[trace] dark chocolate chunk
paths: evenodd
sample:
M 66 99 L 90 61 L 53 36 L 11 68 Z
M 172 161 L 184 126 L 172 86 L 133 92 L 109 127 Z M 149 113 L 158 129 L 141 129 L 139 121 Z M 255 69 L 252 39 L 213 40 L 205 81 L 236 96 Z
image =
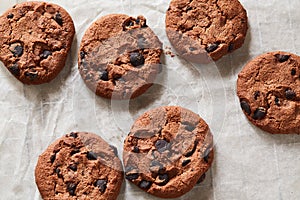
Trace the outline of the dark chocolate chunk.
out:
M 256 120 L 260 120 L 264 118 L 266 115 L 266 109 L 262 107 L 260 107 L 256 109 L 252 117 L 252 118 Z
M 285 96 L 288 100 L 292 100 L 296 97 L 296 93 L 292 90 L 291 89 L 287 89 L 285 92 Z
M 77 184 L 70 182 L 68 183 L 67 184 L 67 190 L 71 196 L 75 196 L 75 192 L 77 185 Z
M 94 152 L 90 151 L 88 152 L 87 153 L 87 158 L 90 160 L 97 160 L 97 156 Z
M 68 167 L 73 171 L 77 171 L 77 165 L 75 164 L 73 164 Z
M 163 152 L 169 148 L 169 143 L 165 140 L 158 140 L 155 144 L 155 146 L 158 152 L 162 153 Z
M 140 23 L 140 19 L 138 18 L 135 20 L 136 24 L 139 24 Z
M 56 153 L 52 155 L 51 155 L 50 159 L 51 163 L 55 163 L 54 162 L 56 158 Z
M 11 13 L 7 15 L 8 20 L 9 19 L 11 19 L 15 16 Z
M 194 47 L 189 47 L 190 52 L 191 51 L 195 51 L 197 49 Z
M 280 63 L 287 61 L 290 57 L 290 55 L 287 55 L 277 54 L 275 55 L 279 62 L 282 62 Z
M 81 51 L 80 54 L 80 58 L 83 59 L 85 58 L 86 54 L 84 51 Z
M 188 5 L 186 8 L 186 12 L 192 10 L 194 8 Z
M 60 13 L 56 13 L 56 14 L 54 18 L 54 19 L 61 27 L 63 25 L 63 21 L 62 17 Z
M 128 19 L 130 20 L 126 20 L 122 25 L 124 31 L 125 31 L 132 26 L 134 26 L 134 21 L 133 23 L 132 19 Z
M 149 189 L 150 188 L 152 183 L 148 181 L 144 180 L 142 180 L 139 185 L 140 188 L 145 189 Z
M 75 149 L 73 150 L 72 150 L 70 154 L 71 156 L 75 154 L 80 152 L 80 149 Z
M 143 55 L 141 53 L 137 52 L 132 52 L 130 55 L 130 60 L 131 64 L 135 67 L 139 67 L 137 66 L 142 67 L 140 66 L 144 65 L 145 61 L 145 59 Z
M 107 187 L 107 181 L 102 179 L 100 179 L 96 181 L 94 185 L 96 187 L 98 187 L 100 192 L 103 193 L 104 193 Z
M 75 132 L 71 132 L 70 135 L 70 137 L 77 138 L 78 136 L 79 135 Z
M 51 55 L 53 54 L 49 51 L 48 50 L 44 50 L 42 54 L 39 56 L 43 59 L 46 59 Z
M 61 173 L 61 171 L 58 167 L 57 169 L 56 167 L 55 172 L 57 174 L 58 178 L 62 178 L 63 177 Z
M 230 52 L 234 50 L 234 45 L 235 44 L 231 43 L 230 44 L 228 47 L 228 52 Z
M 163 186 L 167 184 L 169 182 L 169 178 L 168 174 L 159 174 L 158 177 L 161 182 L 157 184 L 160 186 Z
M 204 173 L 199 179 L 196 184 L 199 184 L 205 180 L 206 174 Z
M 185 157 L 189 157 L 193 155 L 195 151 L 198 144 L 198 140 L 195 140 L 193 144 L 193 146 L 192 150 L 186 153 L 185 156 Z
M 249 104 L 247 104 L 249 103 L 243 100 L 240 102 L 240 105 L 243 111 L 247 113 L 249 116 L 251 113 L 251 109 Z
M 212 150 L 211 147 L 209 147 L 204 151 L 203 158 L 206 163 L 210 162 L 209 161 L 209 158 L 211 150 Z
M 182 123 L 185 125 L 185 129 L 188 131 L 192 132 L 196 127 L 193 125 L 189 123 Z
M 254 95 L 254 99 L 257 100 L 260 95 L 260 91 L 255 91 Z
M 140 152 L 139 147 L 135 146 L 133 148 L 133 152 L 135 153 L 139 153 Z
M 207 52 L 209 53 L 215 51 L 219 46 L 219 44 L 217 43 L 213 43 L 215 44 L 209 44 L 206 49 Z
M 111 147 L 113 151 L 116 157 L 117 155 L 118 157 L 118 151 L 116 147 L 112 145 L 110 145 L 110 149 Z
M 182 163 L 182 167 L 184 167 L 190 163 L 191 161 L 189 158 L 188 160 L 184 160 Z
M 138 179 L 139 175 L 139 173 L 128 173 L 124 175 L 126 176 L 125 177 L 126 179 L 131 181 L 132 180 Z
M 291 75 L 293 76 L 296 75 L 296 69 L 294 67 L 291 71 Z
M 20 45 L 16 45 L 13 50 L 12 52 L 15 58 L 16 57 L 20 57 L 23 53 L 23 47 Z
M 277 97 L 275 97 L 275 104 L 279 106 L 280 104 L 280 99 Z
M 108 73 L 106 70 L 104 71 L 103 71 L 100 77 L 100 79 L 104 81 L 108 81 L 109 80 Z
M 149 168 L 151 172 L 160 173 L 162 173 L 165 169 L 163 165 L 163 164 L 156 160 L 152 160 L 150 164 L 150 168 Z
M 25 72 L 25 76 L 29 78 L 31 81 L 35 80 L 38 76 L 38 72 L 36 71 L 30 71 L 28 72 L 29 71 Z
M 12 65 L 8 68 L 11 73 L 15 76 L 19 76 L 20 74 L 20 70 L 18 66 L 18 63 L 17 65 L 16 63 Z

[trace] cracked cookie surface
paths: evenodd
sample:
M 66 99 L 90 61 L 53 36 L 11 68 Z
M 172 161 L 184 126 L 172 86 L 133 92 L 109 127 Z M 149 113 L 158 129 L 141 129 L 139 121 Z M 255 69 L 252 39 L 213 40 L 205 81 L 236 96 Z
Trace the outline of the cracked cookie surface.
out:
M 214 158 L 213 149 L 213 139 L 208 126 L 198 115 L 189 110 L 175 106 L 168 106 L 166 107 L 160 107 L 149 111 L 145 113 L 137 119 L 132 127 L 130 132 L 124 142 L 123 161 L 125 169 L 125 178 L 145 191 L 153 195 L 164 198 L 173 198 L 181 196 L 191 190 L 197 182 L 201 182 L 205 178 L 205 173 L 210 167 Z
M 78 58 L 78 66 L 81 76 L 88 87 L 98 95 L 106 98 L 119 99 L 128 99 L 137 97 L 146 91 L 153 83 L 157 74 L 161 71 L 160 58 L 162 51 L 162 44 L 152 30 L 146 25 L 146 20 L 142 15 L 135 18 L 122 14 L 112 14 L 100 18 L 94 23 L 90 27 L 85 33 L 81 42 Z
M 71 46 L 75 32 L 74 24 L 69 14 L 64 9 L 57 5 L 43 2 L 26 2 L 24 3 L 18 4 L 4 13 L 0 18 L 0 59 L 6 67 L 17 79 L 26 84 L 40 84 L 48 82 L 54 79 L 63 68 L 65 64 L 67 56 Z
M 247 64 L 238 75 L 237 86 L 237 94 L 240 100 L 240 105 L 246 116 L 253 124 L 268 132 L 281 134 L 294 133 L 300 134 L 300 57 L 292 53 L 276 51 L 263 54 L 254 59 Z
M 247 21 L 247 14 L 245 10 L 238 0 L 172 0 L 166 15 L 166 29 L 167 35 L 171 43 L 180 55 L 187 59 L 197 63 L 204 63 L 209 62 L 210 58 L 216 61 L 228 53 L 240 48 L 244 42 L 248 28 Z
M 60 199 L 69 200 L 75 199 L 116 200 L 119 193 L 123 179 L 123 175 L 122 164 L 118 157 L 118 153 L 115 147 L 108 144 L 100 137 L 92 133 L 80 132 L 72 132 L 55 141 L 39 157 L 35 172 L 35 179 L 42 198 L 48 200 L 62 200 Z

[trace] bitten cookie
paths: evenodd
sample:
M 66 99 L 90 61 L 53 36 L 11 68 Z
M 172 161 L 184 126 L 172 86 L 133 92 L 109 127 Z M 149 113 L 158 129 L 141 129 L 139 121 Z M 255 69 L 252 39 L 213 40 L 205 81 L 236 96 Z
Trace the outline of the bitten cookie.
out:
M 125 169 L 125 178 L 130 181 L 145 191 L 153 195 L 163 198 L 173 198 L 181 196 L 191 190 L 197 182 L 201 182 L 205 176 L 205 172 L 210 168 L 214 157 L 213 150 L 213 138 L 205 121 L 193 112 L 183 108 L 175 106 L 169 106 L 165 107 L 160 107 L 145 113 L 136 120 L 128 136 L 124 142 L 123 160 Z
M 162 44 L 154 33 L 146 24 L 146 20 L 142 15 L 135 18 L 120 14 L 111 14 L 101 18 L 91 25 L 84 35 L 80 47 L 78 62 L 80 73 L 84 81 L 89 88 L 98 95 L 106 98 L 119 99 L 128 99 L 137 97 L 146 91 L 153 83 L 157 74 L 161 71 L 160 58 L 162 51 Z
M 17 79 L 26 84 L 40 84 L 49 82 L 55 78 L 63 68 L 65 64 L 67 56 L 71 46 L 75 32 L 74 24 L 69 14 L 64 9 L 57 5 L 43 2 L 25 2 L 17 5 L 6 11 L 0 18 L 0 59 L 6 67 Z
M 264 54 L 261 55 L 249 62 L 238 75 L 237 86 L 237 94 L 240 100 L 240 104 L 246 116 L 253 124 L 270 133 L 282 133 L 280 134 L 295 133 L 300 134 L 300 57 L 291 53 L 277 51 Z
M 179 54 L 190 61 L 198 63 L 204 63 L 208 62 L 212 59 L 216 61 L 228 53 L 240 48 L 244 42 L 248 28 L 247 21 L 247 14 L 245 10 L 238 0 L 188 0 L 172 0 L 166 14 L 166 29 L 167 35 L 171 43 Z
M 118 157 L 117 149 L 115 147 L 108 144 L 100 137 L 92 133 L 78 132 L 72 132 L 57 140 L 48 147 L 44 153 L 39 156 L 38 162 L 35 171 L 35 177 L 36 183 L 43 199 L 50 200 L 92 199 L 97 200 L 112 200 L 117 199 L 123 179 L 122 164 Z

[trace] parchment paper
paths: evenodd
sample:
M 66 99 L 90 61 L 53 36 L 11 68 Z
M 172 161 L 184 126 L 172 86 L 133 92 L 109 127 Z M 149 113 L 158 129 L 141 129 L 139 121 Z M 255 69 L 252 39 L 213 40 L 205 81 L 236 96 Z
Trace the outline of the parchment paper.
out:
M 122 154 L 122 144 L 134 120 L 145 111 L 162 105 L 179 105 L 197 112 L 209 125 L 214 135 L 215 145 L 215 161 L 204 182 L 179 199 L 185 200 L 207 200 L 260 199 L 281 200 L 300 199 L 300 135 L 271 135 L 260 130 L 249 123 L 240 109 L 236 93 L 236 83 L 237 75 L 247 61 L 262 53 L 273 50 L 282 50 L 300 54 L 300 0 L 294 0 L 241 0 L 248 13 L 250 27 L 244 46 L 233 53 L 210 65 L 194 65 L 176 56 L 165 55 L 163 59 L 164 71 L 157 79 L 156 83 L 147 93 L 136 99 L 129 101 L 110 101 L 94 95 L 84 84 L 77 70 L 77 50 L 85 30 L 99 17 L 112 13 L 124 13 L 132 16 L 143 15 L 147 18 L 148 24 L 159 37 L 167 50 L 171 47 L 166 36 L 164 20 L 169 1 L 157 0 L 55 0 L 48 1 L 61 5 L 72 15 L 77 31 L 66 66 L 56 79 L 50 83 L 38 86 L 28 86 L 20 83 L 1 65 L 0 74 L 0 199 L 7 200 L 36 200 L 41 199 L 34 180 L 34 169 L 39 155 L 57 138 L 72 131 L 89 131 L 97 134 L 118 147 L 120 158 Z M 128 182 L 124 181 L 121 193 L 118 199 L 158 199 L 145 193 Z M 0 0 L 0 14 L 17 2 L 13 0 Z

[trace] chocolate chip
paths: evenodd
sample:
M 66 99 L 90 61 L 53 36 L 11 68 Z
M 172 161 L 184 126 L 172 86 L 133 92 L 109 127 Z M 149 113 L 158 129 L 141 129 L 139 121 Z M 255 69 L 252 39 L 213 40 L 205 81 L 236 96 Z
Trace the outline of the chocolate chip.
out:
M 260 91 L 255 91 L 254 95 L 254 99 L 257 100 L 260 95 Z
M 139 185 L 140 188 L 145 189 L 149 189 L 150 188 L 152 183 L 148 181 L 144 180 L 142 180 Z
M 169 182 L 169 178 L 168 174 L 159 174 L 158 177 L 161 182 L 157 184 L 160 186 L 163 186 L 167 184 Z
M 133 148 L 133 152 L 135 153 L 139 153 L 140 152 L 139 147 L 135 146 Z
M 100 179 L 96 181 L 94 185 L 96 187 L 98 187 L 100 192 L 103 193 L 104 193 L 107 187 L 107 181 L 102 179 Z
M 61 27 L 63 25 L 63 21 L 62 17 L 60 13 L 56 13 L 56 14 L 54 18 L 54 19 Z
M 51 55 L 53 54 L 49 51 L 48 50 L 44 50 L 42 54 L 39 56 L 43 59 L 46 59 Z
M 73 164 L 68 167 L 73 171 L 77 171 L 77 165 L 75 164 Z
M 55 172 L 57 174 L 58 178 L 62 178 L 63 177 L 61 173 L 61 171 L 58 167 L 57 169 L 56 167 Z
M 186 12 L 192 10 L 194 8 L 190 6 L 187 6 L 186 8 Z
M 234 50 L 234 45 L 235 44 L 231 43 L 230 44 L 228 47 L 228 52 L 230 52 Z
M 140 23 L 140 19 L 138 18 L 135 20 L 136 24 L 139 24 Z
M 134 22 L 130 19 L 128 20 L 127 20 L 122 24 L 123 30 L 124 31 L 125 31 L 129 28 L 134 25 Z
M 294 67 L 291 71 L 291 75 L 293 76 L 296 75 L 296 69 Z
M 132 52 L 130 55 L 130 61 L 133 66 L 136 67 L 144 65 L 145 61 L 145 59 L 143 55 L 141 53 L 137 52 Z
M 277 97 L 275 97 L 275 104 L 279 106 L 280 104 L 280 99 Z
M 80 58 L 83 59 L 85 58 L 86 54 L 84 51 L 81 51 L 80 54 Z
M 32 71 L 28 72 L 29 71 L 25 72 L 25 76 L 29 78 L 31 81 L 35 80 L 38 76 L 38 72 L 36 71 Z
M 77 138 L 78 137 L 78 133 L 74 132 L 71 132 L 70 135 L 70 137 Z
M 112 145 L 109 145 L 110 147 L 113 151 L 115 156 L 118 156 L 118 151 L 116 147 Z
M 188 131 L 192 132 L 196 127 L 194 125 L 187 123 L 182 123 L 185 125 L 185 129 Z
M 264 118 L 266 115 L 266 109 L 262 107 L 260 107 L 256 109 L 252 117 L 252 118 L 256 120 L 260 120 Z
M 90 160 L 97 160 L 97 156 L 94 152 L 90 151 L 88 152 L 87 153 L 87 158 Z
M 191 51 L 195 51 L 197 49 L 194 47 L 189 47 L 190 52 Z
M 291 89 L 287 89 L 285 92 L 285 96 L 288 100 L 292 100 L 296 97 L 296 93 L 292 90 Z
M 207 52 L 209 53 L 215 51 L 219 46 L 219 44 L 217 43 L 213 43 L 215 44 L 209 44 L 206 49 Z
M 72 150 L 70 154 L 71 156 L 75 154 L 80 152 L 80 149 L 75 149 L 73 150 Z
M 165 169 L 163 165 L 163 163 L 162 165 L 159 161 L 155 160 L 152 160 L 150 164 L 150 168 L 149 168 L 151 172 L 160 173 L 162 173 Z
M 249 116 L 251 113 L 251 109 L 249 104 L 247 104 L 249 103 L 243 100 L 240 102 L 240 105 L 243 111 L 247 113 Z
M 100 79 L 104 81 L 108 81 L 109 80 L 108 73 L 107 71 L 103 71 L 100 77 Z
M 182 163 L 182 167 L 184 167 L 190 163 L 191 161 L 189 158 L 188 160 L 184 160 Z
M 287 61 L 290 57 L 290 55 L 277 54 L 275 55 L 279 62 L 282 62 L 280 63 Z
M 139 173 L 131 173 L 129 174 L 125 174 L 125 177 L 126 179 L 131 181 L 132 180 L 138 179 L 139 175 Z
M 205 180 L 206 174 L 204 173 L 199 179 L 196 184 L 199 184 Z
M 11 13 L 7 15 L 8 20 L 9 19 L 11 19 L 15 16 Z
M 75 189 L 76 191 L 77 184 L 70 182 L 71 183 L 67 183 L 67 190 L 71 196 L 75 196 Z
M 16 57 L 20 57 L 23 53 L 23 47 L 20 45 L 16 45 L 13 50 L 12 52 L 15 58 Z
M 19 76 L 20 74 L 20 70 L 18 66 L 18 63 L 17 65 L 16 63 L 12 65 L 8 68 L 11 73 L 15 76 Z
M 162 153 L 163 152 L 169 148 L 169 143 L 165 140 L 158 140 L 155 144 L 155 146 L 158 152 Z
M 50 159 L 51 163 L 55 163 L 54 162 L 56 158 L 56 153 L 52 155 L 51 155 Z
M 198 140 L 195 140 L 193 144 L 193 146 L 192 150 L 186 153 L 185 156 L 185 157 L 189 157 L 193 155 L 195 151 L 198 144 Z

